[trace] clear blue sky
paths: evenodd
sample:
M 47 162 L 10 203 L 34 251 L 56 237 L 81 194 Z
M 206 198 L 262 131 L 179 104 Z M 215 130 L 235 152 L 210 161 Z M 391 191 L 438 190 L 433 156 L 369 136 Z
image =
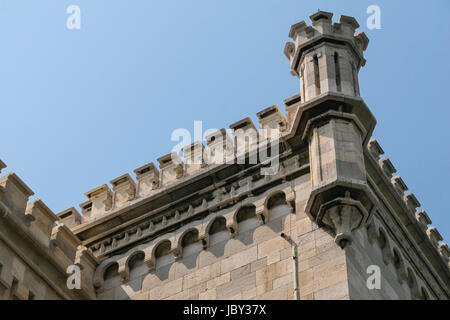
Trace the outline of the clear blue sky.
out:
M 450 182 L 449 37 L 450 1 L 418 1 L 334 1 L 195 0 L 191 1 L 35 0 L 0 0 L 0 157 L 8 166 L 7 171 L 15 171 L 53 211 L 57 212 L 85 201 L 84 192 L 109 181 L 136 168 L 170 152 L 175 143 L 169 140 L 175 128 L 193 129 L 193 120 L 202 120 L 204 128 L 221 128 L 250 115 L 256 124 L 256 112 L 275 103 L 284 109 L 281 101 L 299 92 L 299 80 L 290 75 L 288 61 L 282 53 L 291 25 L 307 18 L 318 9 L 334 12 L 336 21 L 341 13 L 356 17 L 371 41 L 366 52 L 367 64 L 360 72 L 361 95 L 378 120 L 374 135 L 410 189 L 418 198 L 445 240 L 450 241 Z M 371 3 L 381 7 L 382 30 L 368 30 L 366 9 Z M 66 9 L 71 3 L 81 7 L 81 30 L 68 30 Z

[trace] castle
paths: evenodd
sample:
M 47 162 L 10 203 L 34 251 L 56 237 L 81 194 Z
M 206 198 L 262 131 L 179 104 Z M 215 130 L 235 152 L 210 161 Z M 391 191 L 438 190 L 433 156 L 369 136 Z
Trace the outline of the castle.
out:
M 414 195 L 400 176 L 392 176 L 397 171 L 376 140 L 370 138 L 377 121 L 359 94 L 358 72 L 365 63 L 364 54 L 369 41 L 363 32 L 354 33 L 359 26 L 354 17 L 340 16 L 339 22 L 332 23 L 332 13 L 319 11 L 310 17 L 312 26 L 303 21 L 292 26 L 284 52 L 290 63 L 290 72 L 300 80 L 300 93 L 285 100 L 286 118 L 276 105 L 258 112 L 260 132 L 248 117 L 233 124 L 230 129 L 253 133 L 241 140 L 222 129 L 208 136 L 206 149 L 200 141 L 183 148 L 183 161 L 175 153 L 158 158 L 159 168 L 152 162 L 134 170 L 136 180 L 125 174 L 105 184 L 85 193 L 87 200 L 80 205 L 82 216 L 74 207 L 55 214 L 39 198 L 27 203 L 33 192 L 15 173 L 9 173 L 0 178 L 0 299 L 13 299 L 320 299 L 448 299 L 450 295 L 449 249 Z M 268 160 L 255 162 L 221 161 L 226 157 L 250 159 L 258 149 L 268 150 L 280 165 L 271 175 L 263 172 L 270 164 Z M 71 267 L 79 270 L 79 285 L 72 289 L 68 283 Z M 267 137 L 270 131 L 280 132 L 276 140 Z M 0 171 L 6 166 L 0 160 Z M 369 278 L 379 276 L 373 283 Z

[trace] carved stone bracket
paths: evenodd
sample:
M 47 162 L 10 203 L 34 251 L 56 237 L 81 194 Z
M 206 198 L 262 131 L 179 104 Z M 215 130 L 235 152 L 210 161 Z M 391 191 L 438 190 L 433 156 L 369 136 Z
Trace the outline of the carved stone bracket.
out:
M 321 205 L 316 221 L 319 225 L 326 225 L 335 231 L 335 241 L 342 249 L 348 244 L 352 242 L 352 231 L 358 228 L 363 224 L 364 224 L 368 216 L 368 213 L 364 206 L 358 201 L 350 198 L 349 192 L 347 192 L 345 198 L 337 198 Z

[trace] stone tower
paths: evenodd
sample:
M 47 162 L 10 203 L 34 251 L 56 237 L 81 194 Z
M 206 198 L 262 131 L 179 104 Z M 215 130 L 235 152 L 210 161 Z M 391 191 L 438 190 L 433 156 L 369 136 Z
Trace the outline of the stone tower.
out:
M 73 207 L 55 215 L 40 199 L 27 203 L 33 191 L 12 172 L 0 178 L 0 297 L 8 299 L 448 299 L 450 295 L 449 249 L 419 202 L 400 176 L 392 176 L 397 171 L 376 140 L 370 138 L 377 122 L 359 93 L 358 72 L 365 63 L 364 54 L 369 42 L 364 33 L 355 31 L 359 26 L 355 18 L 343 16 L 333 24 L 331 13 L 320 11 L 311 16 L 311 27 L 303 21 L 292 26 L 284 52 L 290 62 L 291 73 L 300 79 L 300 93 L 285 100 L 286 118 L 276 105 L 257 112 L 260 132 L 248 117 L 231 125 L 233 138 L 223 128 L 206 136 L 207 148 L 199 141 L 183 148 L 184 158 L 172 153 L 158 158 L 159 168 L 152 162 L 134 170 L 135 177 L 125 174 L 85 193 L 87 200 L 80 205 L 82 215 Z M 77 289 L 69 289 L 64 281 L 66 269 L 73 265 L 81 268 L 81 286 Z M 261 158 L 261 151 L 279 150 L 268 158 Z M 257 154 L 258 162 L 229 161 L 239 159 L 249 160 Z M 279 134 L 276 140 L 266 133 L 277 130 Z M 268 175 L 263 169 L 272 166 L 277 169 Z M 0 160 L 0 170 L 6 166 Z

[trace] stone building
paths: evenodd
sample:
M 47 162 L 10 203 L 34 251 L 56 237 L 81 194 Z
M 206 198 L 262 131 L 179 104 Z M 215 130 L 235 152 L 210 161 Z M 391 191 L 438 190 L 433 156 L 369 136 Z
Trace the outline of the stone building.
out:
M 286 119 L 276 105 L 257 113 L 260 130 L 256 130 L 249 117 L 229 126 L 236 133 L 231 137 L 224 128 L 208 136 L 206 148 L 200 141 L 183 149 L 183 161 L 177 154 L 169 154 L 158 159 L 159 166 L 150 163 L 135 170 L 136 180 L 126 174 L 85 193 L 87 200 L 80 205 L 82 215 L 73 207 L 55 215 L 39 198 L 26 204 L 33 193 L 17 175 L 10 173 L 0 178 L 0 297 L 4 299 L 449 299 L 449 249 L 414 195 L 400 176 L 392 176 L 397 170 L 371 135 L 377 121 L 359 94 L 358 70 L 365 64 L 364 53 L 369 41 L 363 32 L 354 33 L 359 26 L 354 17 L 342 16 L 333 24 L 331 13 L 320 11 L 311 16 L 312 26 L 303 21 L 292 26 L 284 52 L 290 63 L 291 73 L 299 78 L 300 93 L 285 100 Z M 72 265 L 80 267 L 80 289 L 69 289 L 67 268 Z M 276 157 L 279 164 L 271 174 L 264 173 Z M 261 160 L 261 151 L 270 152 L 270 157 Z M 278 132 L 280 136 L 271 140 L 270 131 Z M 257 162 L 246 161 L 252 157 L 259 157 Z M 375 285 L 379 273 L 380 286 Z M 240 141 L 238 132 L 245 133 Z M 0 170 L 6 166 L 0 160 Z

